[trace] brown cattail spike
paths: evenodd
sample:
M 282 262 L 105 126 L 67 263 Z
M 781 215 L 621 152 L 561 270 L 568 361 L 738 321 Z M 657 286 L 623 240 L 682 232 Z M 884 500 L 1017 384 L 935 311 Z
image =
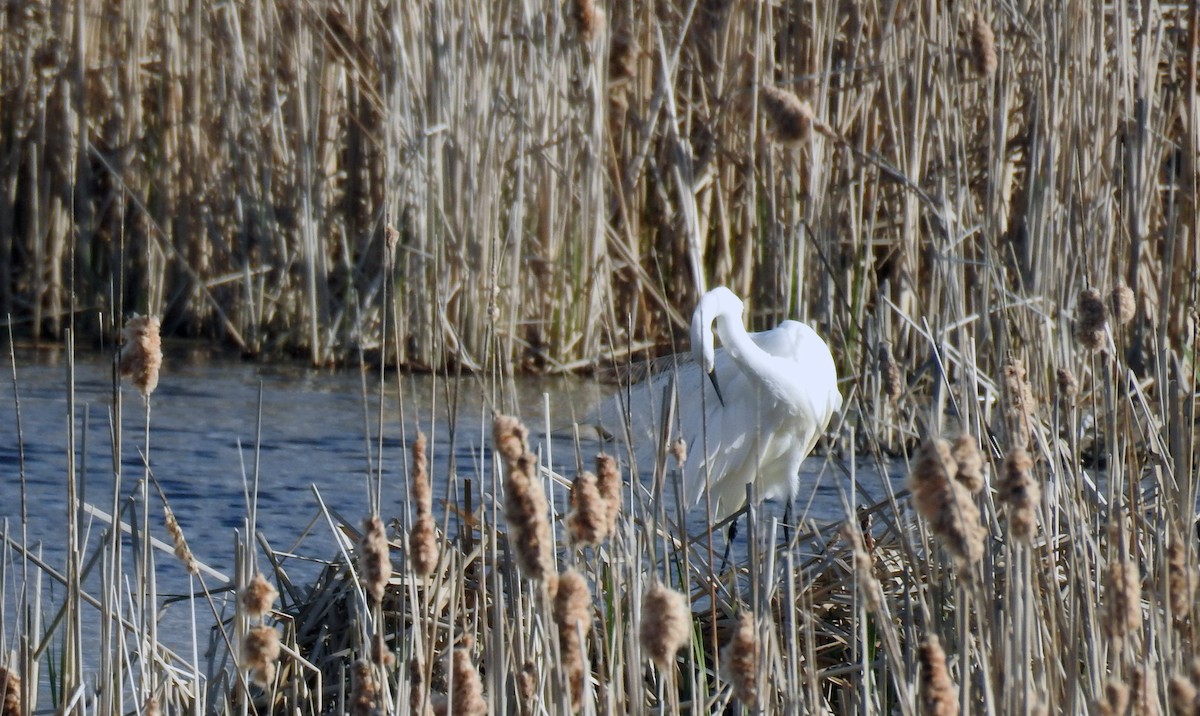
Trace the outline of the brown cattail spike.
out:
M 1104 345 L 1106 318 L 1105 304 L 1099 292 L 1094 289 L 1087 289 L 1080 293 L 1076 314 L 1076 327 L 1075 331 L 1076 339 L 1088 350 L 1097 350 Z
M 980 523 L 980 513 L 966 488 L 956 479 L 958 469 L 948 442 L 942 439 L 934 439 L 923 445 L 909 477 L 909 484 L 917 511 L 931 523 L 932 530 L 962 568 L 968 566 L 982 559 L 986 532 Z
M 1110 678 L 1105 684 L 1103 697 L 1097 701 L 1097 712 L 1103 716 L 1125 716 L 1128 712 L 1130 696 L 1129 687 L 1119 681 Z
M 261 573 L 257 573 L 243 589 L 240 596 L 242 605 L 249 617 L 253 619 L 261 619 L 270 611 L 275 600 L 278 596 L 278 592 Z
M 725 676 L 731 685 L 735 696 L 744 706 L 753 711 L 758 706 L 759 642 L 754 614 L 750 612 L 742 612 L 738 617 L 732 636 L 722 651 L 722 666 L 725 672 Z
M 572 706 L 578 709 L 582 701 L 585 683 L 584 659 L 586 640 L 590 632 L 592 623 L 591 595 L 585 578 L 572 568 L 559 576 L 554 602 L 554 617 L 558 631 L 562 664 L 570 690 Z
M 640 633 L 640 639 L 643 649 L 660 669 L 673 668 L 676 652 L 691 640 L 692 616 L 689 602 L 686 596 L 660 583 L 651 587 L 643 597 Z
M 350 697 L 350 713 L 354 716 L 379 716 L 383 713 L 380 704 L 380 695 L 378 686 L 371 663 L 360 658 L 352 666 L 352 689 Z
M 432 492 L 427 469 L 426 438 L 423 432 L 419 431 L 412 445 L 412 490 L 413 500 L 419 514 L 432 514 Z
M 159 319 L 153 316 L 145 317 L 134 314 L 127 322 L 122 334 L 122 346 L 119 363 L 119 372 L 124 377 L 131 377 L 133 385 L 146 399 L 153 393 L 157 386 L 163 359 L 161 344 Z
M 998 62 L 994 32 L 987 20 L 982 13 L 976 12 L 973 17 L 971 32 L 971 52 L 972 64 L 977 74 L 985 78 L 991 78 L 997 70 Z
M 884 395 L 891 401 L 897 401 L 903 393 L 906 386 L 900 366 L 894 358 L 890 345 L 884 344 L 879 351 L 879 367 Z
M 494 417 L 493 432 L 495 445 L 506 465 L 504 511 L 509 530 L 508 540 L 517 563 L 527 577 L 536 581 L 544 580 L 554 574 L 554 555 L 548 514 L 549 506 L 537 469 L 537 458 L 527 450 L 525 427 L 515 418 L 498 414 Z
M 382 631 L 376 630 L 371 641 L 371 650 L 370 654 L 372 663 L 384 669 L 389 669 L 395 664 L 395 657 L 388 645 L 383 635 Z
M 573 0 L 572 14 L 579 38 L 586 44 L 590 44 L 605 30 L 606 20 L 603 10 L 597 6 L 595 0 Z
M 245 667 L 249 669 L 254 682 L 264 689 L 274 679 L 276 664 L 280 654 L 280 641 L 278 631 L 268 626 L 259 626 L 251 629 L 247 632 L 243 641 L 242 650 Z
M 1072 405 L 1077 391 L 1077 383 L 1073 373 L 1068 368 L 1059 368 L 1056 373 L 1056 379 L 1059 396 L 1065 406 Z
M 1107 609 L 1103 623 L 1105 633 L 1119 646 L 1127 636 L 1140 631 L 1142 623 L 1141 592 L 1141 581 L 1140 570 L 1135 562 L 1126 558 L 1110 563 L 1106 579 L 1105 597 Z
M 23 716 L 23 712 L 21 692 L 21 679 L 14 671 L 0 666 L 0 697 L 2 697 L 2 710 L 0 716 Z
M 391 574 L 391 567 L 388 542 L 382 520 L 376 514 L 364 520 L 364 531 L 361 544 L 360 563 L 360 574 L 364 588 L 374 603 L 378 604 L 382 602 L 386 586 Z
M 183 563 L 190 575 L 197 575 L 199 571 L 199 565 L 188 545 L 181 528 L 173 512 L 169 507 L 165 507 L 165 525 L 168 533 L 172 539 L 174 547 L 174 554 Z
M 493 437 L 496 450 L 500 453 L 504 461 L 510 465 L 515 464 L 528 450 L 527 441 L 528 431 L 518 418 L 501 414 L 495 414 L 493 421 Z
M 1197 569 L 1189 558 L 1188 544 L 1175 529 L 1168 531 L 1167 562 L 1168 602 L 1171 615 L 1181 621 L 1187 619 L 1194 603 L 1198 580 Z
M 765 87 L 760 90 L 761 102 L 764 112 L 770 121 L 773 139 L 784 144 L 798 144 L 808 139 L 814 124 L 815 114 L 810 104 L 800 99 L 792 92 L 775 87 Z
M 409 556 L 414 573 L 420 576 L 429 576 L 435 572 L 438 562 L 439 552 L 436 527 L 433 517 L 429 514 L 420 514 L 410 531 L 409 538 Z
M 584 470 L 576 478 L 572 485 L 569 496 L 570 511 L 566 519 L 567 526 L 574 544 L 581 547 L 598 545 L 608 537 L 608 511 L 607 506 L 599 491 L 596 476 L 590 472 Z
M 856 581 L 864 603 L 868 610 L 878 613 L 883 601 L 882 588 L 874 573 L 874 562 L 865 544 L 862 533 L 854 522 L 846 522 L 841 531 L 842 537 L 850 544 Z
M 1014 536 L 1021 541 L 1029 542 L 1036 528 L 1037 508 L 1041 498 L 1040 486 L 1032 475 L 1033 461 L 1025 447 L 1015 446 L 1009 450 L 1005 458 L 1001 483 L 999 487 L 999 498 L 1007 507 L 1009 523 Z
M 607 531 L 610 535 L 614 533 L 617 526 L 617 522 L 623 506 L 622 477 L 617 462 L 613 457 L 606 454 L 598 454 L 596 460 L 597 488 L 605 503 L 606 513 Z
M 947 667 L 945 653 L 936 635 L 930 633 L 920 645 L 918 659 L 920 666 L 919 692 L 921 701 L 924 706 L 924 713 L 934 716 L 955 716 L 959 713 L 957 689 L 950 677 Z
M 969 434 L 963 433 L 953 443 L 952 456 L 957 466 L 957 480 L 972 494 L 976 494 L 981 491 L 986 484 L 983 461 L 975 438 Z
M 1119 326 L 1127 323 L 1134 318 L 1136 307 L 1134 292 L 1122 282 L 1117 284 L 1110 293 L 1110 304 L 1114 323 Z
M 1036 405 L 1026 375 L 1026 370 L 1022 361 L 1011 357 L 1004 367 L 1005 396 L 1007 400 L 1005 415 L 1012 444 L 1027 448 L 1030 443 L 1032 423 L 1036 414 Z
M 1200 711 L 1200 701 L 1198 701 L 1198 691 L 1196 685 L 1187 677 L 1181 674 L 1173 674 L 1168 681 L 1168 690 L 1169 700 L 1174 713 L 1189 716 L 1196 716 Z
M 478 672 L 471 660 L 469 650 L 465 648 L 455 648 L 452 658 L 452 672 L 453 692 L 450 699 L 450 713 L 466 716 L 486 716 L 488 712 L 488 704 L 483 695 L 482 683 Z

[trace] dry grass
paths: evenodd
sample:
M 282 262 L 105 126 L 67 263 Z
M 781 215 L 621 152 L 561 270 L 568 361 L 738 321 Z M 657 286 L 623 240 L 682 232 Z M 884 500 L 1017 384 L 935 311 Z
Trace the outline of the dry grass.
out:
M 645 474 L 597 469 L 595 531 L 571 545 L 559 520 L 569 485 L 514 418 L 476 456 L 477 471 L 430 515 L 422 482 L 407 513 L 360 522 L 321 510 L 330 531 L 311 551 L 328 564 L 313 584 L 294 584 L 249 511 L 235 544 L 236 575 L 215 575 L 203 561 L 220 540 L 188 541 L 175 520 L 168 536 L 191 572 L 196 608 L 221 616 L 208 658 L 170 652 L 157 639 L 156 553 L 111 527 L 85 551 L 70 520 L 66 566 L 41 564 L 16 520 L 4 529 L 14 576 L 0 581 L 30 608 L 3 623 L 4 712 L 122 713 L 154 703 L 165 713 L 426 713 L 462 709 L 500 713 L 714 713 L 735 700 L 770 713 L 1122 713 L 1196 700 L 1196 332 L 1198 92 L 1196 11 L 1179 4 L 984 6 L 954 14 L 950 4 L 879 5 L 581 2 L 535 8 L 455 2 L 413 11 L 356 0 L 337 7 L 301 3 L 155 4 L 13 4 L 0 17 L 0 309 L 37 336 L 73 337 L 74 315 L 160 315 L 165 334 L 214 334 L 250 353 L 299 352 L 316 364 L 364 355 L 391 366 L 473 368 L 497 412 L 541 414 L 510 399 L 514 371 L 594 368 L 669 346 L 703 285 L 727 284 L 748 299 L 756 327 L 804 314 L 830 338 L 849 399 L 825 453 L 840 475 L 905 463 L 916 497 L 885 491 L 856 511 L 866 486 L 843 480 L 844 524 L 791 525 L 758 519 L 746 537 L 750 555 L 722 574 L 711 541 L 681 542 Z M 171 496 L 152 501 L 151 390 L 145 390 L 144 468 L 131 492 L 120 458 L 130 437 L 114 430 L 113 519 L 145 537 Z M 643 597 L 661 584 L 691 599 L 691 637 L 648 651 Z M 781 90 L 796 98 L 814 128 L 797 144 L 775 144 L 768 115 Z M 236 598 L 263 572 L 281 601 L 265 612 Z M 69 515 L 81 515 L 71 432 L 66 499 Z M 62 605 L 41 605 L 38 578 L 61 584 Z M 122 394 L 114 385 L 113 424 L 121 426 Z M 98 642 L 83 639 L 83 621 L 99 626 Z M 439 456 L 418 468 L 436 482 Z M 83 673 L 84 653 L 95 654 L 97 674 Z M 416 560 L 399 546 L 423 544 Z

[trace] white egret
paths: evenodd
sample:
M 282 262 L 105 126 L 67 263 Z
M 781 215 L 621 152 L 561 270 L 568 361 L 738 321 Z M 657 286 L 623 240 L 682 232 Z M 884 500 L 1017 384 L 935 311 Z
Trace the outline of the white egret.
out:
M 641 464 L 653 448 L 663 414 L 662 394 L 673 378 L 678 401 L 677 422 L 669 427 L 671 435 L 683 437 L 688 448 L 683 468 L 683 498 L 688 509 L 704 502 L 708 490 L 714 522 L 722 522 L 746 505 L 746 484 L 755 483 L 754 494 L 764 499 L 795 496 L 799 487 L 799 467 L 842 403 L 833 357 L 826 343 L 810 326 L 788 319 L 769 331 L 748 333 L 742 321 L 743 303 L 731 290 L 720 286 L 706 293 L 697 305 L 691 323 L 692 352 L 696 362 L 680 362 L 675 371 L 654 377 L 631 389 L 634 440 Z M 714 333 L 722 345 L 714 346 Z

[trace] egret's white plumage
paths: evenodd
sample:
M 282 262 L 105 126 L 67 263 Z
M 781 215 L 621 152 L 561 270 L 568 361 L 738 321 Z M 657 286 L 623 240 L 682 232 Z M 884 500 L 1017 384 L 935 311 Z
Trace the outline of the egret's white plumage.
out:
M 678 402 L 676 421 L 670 428 L 671 436 L 682 435 L 688 446 L 683 472 L 683 498 L 688 508 L 704 502 L 706 486 L 710 489 L 713 519 L 720 522 L 744 506 L 747 483 L 755 483 L 755 493 L 762 498 L 790 497 L 797 493 L 800 465 L 841 405 L 834 360 L 826 343 L 807 325 L 789 319 L 767 332 L 747 333 L 742 320 L 743 303 L 731 290 L 721 287 L 708 292 L 701 299 L 693 315 L 690 334 L 695 362 L 682 362 L 674 369 L 630 389 L 633 438 L 638 445 L 639 463 L 653 448 L 663 414 L 663 390 L 673 379 Z M 714 333 L 722 345 L 714 346 Z M 706 373 L 715 374 L 715 381 L 710 381 Z

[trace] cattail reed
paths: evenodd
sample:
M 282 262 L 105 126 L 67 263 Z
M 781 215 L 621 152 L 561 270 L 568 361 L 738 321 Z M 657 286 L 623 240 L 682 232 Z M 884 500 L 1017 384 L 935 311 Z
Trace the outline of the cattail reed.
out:
M 1097 702 L 1097 712 L 1103 716 L 1125 716 L 1129 710 L 1130 694 L 1129 687 L 1123 683 L 1110 678 L 1104 685 L 1104 692 L 1102 696 Z
M 543 580 L 554 573 L 554 558 L 551 532 L 548 515 L 549 507 L 537 470 L 536 457 L 528 451 L 526 443 L 527 429 L 513 417 L 496 414 L 493 426 L 494 443 L 506 464 L 505 497 L 504 511 L 509 530 L 509 541 L 517 563 L 527 577 L 536 581 Z
M 1037 508 L 1041 498 L 1040 487 L 1032 475 L 1033 462 L 1027 450 L 1021 446 L 1013 446 L 1008 452 L 1005 458 L 1003 468 L 1003 477 L 999 486 L 999 499 L 1006 505 L 1009 524 L 1013 535 L 1019 540 L 1028 542 L 1036 529 Z
M 936 634 L 929 634 L 920 645 L 918 659 L 920 667 L 919 692 L 925 713 L 931 716 L 954 716 L 959 713 L 958 702 L 958 692 L 948 672 L 945 653 Z
M 388 645 L 381 630 L 377 628 L 371 639 L 371 648 L 370 652 L 371 662 L 382 669 L 389 669 L 395 664 L 395 657 Z
M 270 611 L 275 600 L 278 596 L 278 592 L 261 573 L 256 573 L 249 583 L 242 590 L 240 600 L 244 610 L 251 619 L 261 619 Z
M 391 566 L 389 554 L 389 547 L 383 523 L 378 515 L 373 515 L 364 520 L 364 531 L 360 547 L 360 576 L 364 587 L 373 602 L 377 604 L 382 602 L 386 586 L 391 574 Z
M 634 77 L 638 48 L 636 38 L 628 31 L 614 32 L 610 40 L 609 49 L 608 79 L 611 85 Z
M 554 600 L 554 617 L 558 632 L 562 664 L 570 691 L 573 709 L 579 709 L 583 697 L 586 675 L 584 669 L 584 654 L 592 623 L 592 607 L 590 590 L 585 578 L 577 571 L 570 569 L 559 576 L 556 594 Z
M 1135 562 L 1127 558 L 1122 558 L 1111 563 L 1106 576 L 1104 596 L 1107 604 L 1107 608 L 1103 622 L 1104 631 L 1115 643 L 1120 644 L 1129 635 L 1140 631 L 1142 624 L 1141 591 L 1141 578 L 1139 568 Z
M 190 574 L 196 576 L 199 572 L 198 563 L 188 545 L 182 530 L 171 508 L 164 505 L 165 517 L 165 527 L 172 540 L 174 548 L 174 553 Z
M 1080 293 L 1076 314 L 1075 335 L 1080 344 L 1089 350 L 1097 350 L 1104 345 L 1106 318 L 1105 304 L 1099 292 L 1094 289 L 1086 289 Z
M 438 565 L 439 551 L 437 538 L 436 525 L 433 517 L 429 514 L 420 514 L 410 531 L 409 540 L 409 556 L 414 573 L 420 576 L 428 576 L 434 573 Z
M 1032 422 L 1036 413 L 1036 406 L 1029 383 L 1026 378 L 1026 370 L 1022 361 L 1011 357 L 1004 366 L 1004 381 L 1007 403 L 1005 412 L 1011 443 L 1016 446 L 1029 447 Z
M 732 686 L 735 697 L 749 709 L 754 710 L 758 706 L 759 644 L 758 634 L 753 613 L 745 611 L 739 614 L 732 636 L 722 651 L 722 667 L 725 677 Z
M 455 648 L 452 657 L 452 692 L 450 696 L 450 713 L 466 716 L 485 716 L 488 712 L 488 704 L 484 697 L 482 683 L 478 672 L 471 660 L 469 648 Z
M 603 10 L 597 6 L 595 0 L 573 0 L 572 7 L 572 15 L 579 38 L 586 44 L 592 43 L 605 29 L 606 21 Z
M 574 480 L 569 495 L 570 511 L 566 518 L 566 523 L 571 536 L 572 543 L 579 547 L 594 546 L 598 545 L 608 537 L 608 511 L 607 506 L 599 491 L 596 476 L 591 472 L 583 471 Z
M 984 473 L 984 464 L 975 438 L 969 434 L 965 433 L 958 436 L 952 445 L 952 456 L 957 467 L 956 479 L 972 494 L 976 494 L 981 491 L 986 484 L 986 477 Z
M 1130 698 L 1133 716 L 1156 716 L 1160 715 L 1158 681 L 1154 668 L 1150 662 L 1144 661 L 1135 665 L 1129 672 Z
M 1124 325 L 1133 319 L 1136 309 L 1135 297 L 1133 291 L 1124 282 L 1119 282 L 1112 290 L 1109 297 L 1111 313 L 1115 325 L 1119 326 Z
M 899 400 L 906 386 L 900 366 L 894 358 L 890 344 L 883 344 L 879 350 L 879 368 L 882 381 L 883 393 L 885 397 L 892 401 Z
M 1167 570 L 1168 602 L 1171 614 L 1177 619 L 1182 620 L 1188 617 L 1194 603 L 1197 586 L 1197 569 L 1189 562 L 1187 542 L 1173 529 L 1168 532 L 1167 557 Z
M 957 481 L 957 465 L 952 456 L 949 442 L 939 438 L 927 442 L 922 448 L 909 478 L 909 484 L 917 511 L 928 520 L 935 535 L 961 566 L 968 566 L 982 558 L 986 532 L 980 523 L 980 513 L 966 488 Z
M 874 562 L 867 548 L 859 528 L 851 522 L 847 522 L 842 528 L 841 533 L 843 538 L 850 544 L 855 575 L 859 590 L 865 605 L 869 611 L 877 612 L 881 607 L 883 600 L 882 588 L 874 573 Z
M 276 663 L 280 654 L 280 638 L 277 630 L 269 626 L 259 626 L 250 629 L 246 634 L 243 640 L 242 650 L 244 662 L 243 666 L 248 669 L 254 682 L 264 689 L 274 680 L 276 669 Z
M 155 316 L 139 316 L 135 314 L 128 320 L 122 333 L 122 347 L 120 352 L 119 371 L 122 377 L 130 377 L 134 386 L 144 398 L 148 398 L 156 389 L 163 360 L 160 333 L 160 320 Z
M 424 676 L 424 665 L 419 653 L 411 658 L 408 665 L 409 687 L 409 701 L 410 713 L 423 715 L 431 713 L 430 703 L 430 696 L 428 692 Z
M 527 661 L 516 676 L 516 687 L 521 713 L 533 713 L 536 706 L 535 702 L 538 686 L 538 680 L 537 669 L 534 663 Z
M 806 141 L 810 136 L 815 118 L 815 114 L 810 104 L 800 99 L 791 92 L 780 88 L 768 86 L 760 90 L 761 103 L 765 114 L 769 118 L 772 136 L 777 141 L 783 144 L 796 144 Z
M 1075 396 L 1077 392 L 1077 382 L 1073 373 L 1068 368 L 1059 368 L 1056 373 L 1056 380 L 1058 391 L 1058 395 L 1064 406 L 1070 406 L 1074 401 Z
M 673 668 L 676 652 L 690 641 L 692 629 L 692 616 L 687 596 L 657 582 L 643 595 L 640 634 L 641 645 L 654 663 L 661 669 Z
M 1186 676 L 1177 673 L 1172 675 L 1168 682 L 1168 695 L 1172 710 L 1182 716 L 1196 716 L 1200 711 L 1200 695 L 1195 684 Z
M 976 12 L 973 17 L 971 32 L 971 53 L 972 65 L 977 74 L 985 78 L 990 78 L 995 74 L 998 64 L 998 60 L 994 33 L 989 23 L 982 13 Z
M 161 716 L 161 707 L 159 699 L 153 696 L 150 696 L 143 705 L 142 716 Z
M 678 469 L 682 470 L 685 464 L 687 453 L 687 441 L 682 437 L 678 437 L 670 444 L 670 453 L 675 462 Z
M 412 495 L 418 514 L 432 514 L 432 491 L 427 469 L 426 436 L 419 429 L 411 448 L 412 458 Z
M 608 534 L 612 535 L 616 531 L 617 522 L 623 506 L 622 479 L 617 462 L 612 456 L 603 453 L 596 456 L 597 489 L 605 502 L 607 530 Z
M 362 659 L 354 662 L 352 669 L 352 688 L 350 696 L 350 713 L 354 716 L 379 716 L 382 712 L 380 701 L 380 692 L 371 663 Z
M 2 716 L 23 716 L 21 692 L 21 679 L 13 670 L 0 666 L 0 695 L 3 699 Z

